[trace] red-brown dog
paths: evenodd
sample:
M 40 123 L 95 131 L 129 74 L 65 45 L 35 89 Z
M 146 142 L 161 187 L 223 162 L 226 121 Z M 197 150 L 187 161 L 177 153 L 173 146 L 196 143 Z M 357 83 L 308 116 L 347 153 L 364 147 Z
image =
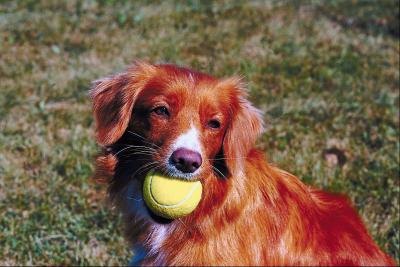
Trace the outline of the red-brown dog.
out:
M 263 128 L 260 112 L 248 102 L 241 81 L 236 78 L 219 80 L 208 75 L 172 65 L 154 65 L 138 61 L 125 72 L 95 82 L 91 91 L 98 143 L 103 147 L 103 153 L 97 158 L 95 179 L 108 183 L 111 198 L 124 214 L 127 236 L 136 252 L 132 264 L 155 265 L 394 265 L 394 261 L 379 249 L 371 238 L 362 222 L 345 197 L 320 191 L 304 184 L 296 177 L 267 163 L 262 152 L 253 147 Z M 146 207 L 142 199 L 142 184 L 144 176 L 151 168 L 182 179 L 199 179 L 203 185 L 203 194 L 199 205 L 192 214 L 177 220 L 165 220 L 154 215 Z

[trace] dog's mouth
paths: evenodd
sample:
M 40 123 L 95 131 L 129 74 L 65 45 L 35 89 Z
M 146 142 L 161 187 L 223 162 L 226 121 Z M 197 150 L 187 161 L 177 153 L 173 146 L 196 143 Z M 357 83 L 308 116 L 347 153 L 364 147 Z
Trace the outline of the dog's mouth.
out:
M 145 206 L 148 212 L 149 213 L 152 220 L 159 224 L 169 224 L 173 221 L 175 220 L 165 218 L 157 215 L 150 210 L 147 206 L 146 204 Z
M 167 165 L 166 171 L 162 172 L 164 174 L 177 179 L 188 180 L 198 180 L 200 170 L 198 170 L 192 173 L 186 173 L 179 170 L 175 167 L 173 166 Z
M 168 162 L 163 164 L 162 164 L 151 169 L 147 172 L 156 172 L 165 176 L 166 176 L 177 179 L 189 181 L 195 181 L 199 180 L 203 172 L 201 168 L 191 173 L 187 172 L 183 172 L 179 170 L 174 166 L 168 163 Z

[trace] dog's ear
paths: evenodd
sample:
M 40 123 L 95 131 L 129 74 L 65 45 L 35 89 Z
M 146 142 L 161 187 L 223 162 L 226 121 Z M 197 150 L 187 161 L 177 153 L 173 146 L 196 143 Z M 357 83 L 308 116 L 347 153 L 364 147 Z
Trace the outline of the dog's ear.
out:
M 222 150 L 226 166 L 230 174 L 234 176 L 241 175 L 247 155 L 253 146 L 263 130 L 263 123 L 261 111 L 257 109 L 246 99 L 247 95 L 243 84 L 240 78 L 234 77 L 221 81 L 219 86 L 224 87 L 230 92 L 231 102 L 231 120 L 224 137 Z
M 96 125 L 96 136 L 98 144 L 105 146 L 115 143 L 124 133 L 128 125 L 136 98 L 143 89 L 148 81 L 156 73 L 156 67 L 147 63 L 141 62 L 135 62 L 126 72 L 92 82 L 90 93 L 93 103 L 93 112 Z

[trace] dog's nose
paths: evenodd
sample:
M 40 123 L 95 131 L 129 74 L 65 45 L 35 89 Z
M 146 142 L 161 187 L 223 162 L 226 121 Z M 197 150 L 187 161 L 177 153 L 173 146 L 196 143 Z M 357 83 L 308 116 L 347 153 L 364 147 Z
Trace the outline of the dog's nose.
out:
M 171 161 L 174 166 L 179 170 L 185 173 L 192 173 L 196 171 L 201 165 L 202 163 L 202 159 L 201 155 L 197 152 L 183 148 L 179 148 L 173 152 L 170 158 Z

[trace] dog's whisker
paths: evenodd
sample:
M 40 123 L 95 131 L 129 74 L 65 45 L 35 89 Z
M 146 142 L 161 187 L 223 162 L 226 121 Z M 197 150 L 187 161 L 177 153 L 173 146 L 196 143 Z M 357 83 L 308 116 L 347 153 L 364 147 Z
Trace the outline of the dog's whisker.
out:
M 116 156 L 122 152 L 130 148 L 131 147 L 126 147 L 120 150 L 114 154 Z
M 129 158 L 135 155 L 153 156 L 154 154 L 155 153 L 150 153 L 143 151 L 135 151 L 137 152 L 133 152 L 122 155 L 121 158 Z
M 153 153 L 149 153 L 144 151 L 135 151 L 137 152 L 133 152 L 127 153 L 121 156 L 122 157 L 129 157 L 135 155 L 142 155 L 151 156 L 155 155 Z
M 224 178 L 227 179 L 227 177 L 219 170 L 217 170 L 219 169 L 211 165 L 212 168 L 217 172 Z
M 151 152 L 155 152 L 157 151 L 153 148 L 152 148 L 145 146 L 141 146 L 127 145 L 127 146 L 123 148 L 114 154 L 116 156 L 126 150 L 131 149 L 133 150 L 136 149 L 139 151 L 141 151 L 139 150 Z
M 150 162 L 146 164 L 139 168 L 136 172 L 137 173 L 142 170 L 150 167 L 158 165 L 157 164 L 157 162 L 153 161 L 154 162 Z
M 137 175 L 141 175 L 141 174 L 146 172 L 152 169 L 154 169 L 153 166 L 146 166 L 144 169 L 143 167 L 141 171 L 137 173 Z
M 134 152 L 131 152 L 124 155 L 122 156 L 126 156 L 141 155 L 146 155 L 150 156 L 154 155 L 153 153 L 149 153 L 144 151 L 138 151 Z
M 154 150 L 155 151 L 156 149 L 152 147 L 144 145 L 138 145 L 126 144 L 122 144 L 125 146 L 131 148 L 141 148 L 150 150 Z
M 158 163 L 155 161 L 148 163 L 141 167 L 132 174 L 131 177 L 135 177 L 137 174 L 141 174 L 144 170 L 145 172 L 148 167 L 149 169 L 147 170 L 150 170 L 154 164 L 155 168 L 156 167 Z
M 144 140 L 145 141 L 147 141 L 147 139 L 141 135 L 132 131 L 128 130 L 127 131 L 127 132 L 140 138 Z
M 217 160 L 232 159 L 246 159 L 249 157 L 222 157 L 220 158 L 207 158 L 207 160 Z
M 139 134 L 136 133 L 129 130 L 127 132 L 138 137 L 142 139 L 143 142 L 156 147 L 159 148 L 160 148 L 159 146 L 154 143 L 149 141 L 144 137 Z
M 143 152 L 148 153 L 152 155 L 157 153 L 157 151 L 155 151 L 144 149 L 140 149 L 141 148 L 137 149 L 132 149 L 131 153 L 139 152 Z

